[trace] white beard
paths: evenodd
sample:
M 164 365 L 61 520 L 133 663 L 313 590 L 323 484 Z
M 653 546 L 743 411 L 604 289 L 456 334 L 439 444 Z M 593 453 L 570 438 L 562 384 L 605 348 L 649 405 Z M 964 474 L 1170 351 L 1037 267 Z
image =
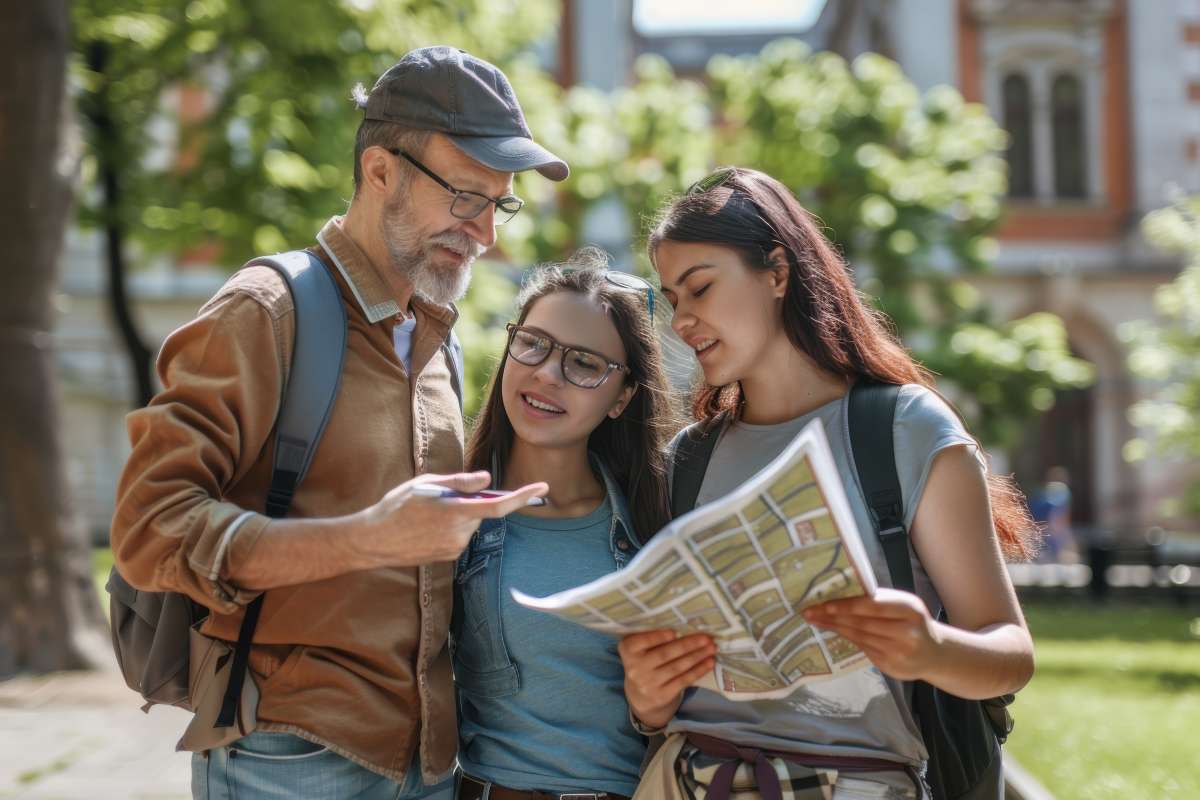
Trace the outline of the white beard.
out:
M 436 305 L 446 306 L 462 298 L 470 285 L 472 264 L 484 250 L 483 246 L 464 233 L 449 231 L 434 235 L 425 240 L 406 220 L 407 204 L 404 199 L 385 206 L 381 227 L 381 233 L 394 268 L 406 277 L 412 285 L 416 295 Z M 453 267 L 439 267 L 433 262 L 434 248 L 440 245 L 462 254 L 463 262 Z

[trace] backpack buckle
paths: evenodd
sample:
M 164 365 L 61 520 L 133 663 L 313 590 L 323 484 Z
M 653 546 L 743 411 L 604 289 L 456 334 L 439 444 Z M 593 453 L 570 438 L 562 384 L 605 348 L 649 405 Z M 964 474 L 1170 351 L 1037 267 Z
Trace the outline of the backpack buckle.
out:
M 882 535 L 893 533 L 898 529 L 903 531 L 903 503 L 899 491 L 886 490 L 871 494 L 869 501 L 869 505 L 877 520 Z

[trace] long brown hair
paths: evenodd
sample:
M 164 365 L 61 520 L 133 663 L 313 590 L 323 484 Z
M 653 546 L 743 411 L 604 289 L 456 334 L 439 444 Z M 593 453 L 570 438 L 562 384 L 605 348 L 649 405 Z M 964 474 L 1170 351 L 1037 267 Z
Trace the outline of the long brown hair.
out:
M 789 274 L 782 308 L 783 327 L 790 342 L 823 369 L 851 381 L 866 380 L 899 385 L 914 383 L 936 391 L 931 373 L 916 362 L 900 342 L 886 316 L 865 303 L 852 282 L 846 263 L 822 234 L 816 221 L 782 183 L 765 174 L 751 169 L 724 168 L 709 190 L 689 192 L 665 207 L 647 239 L 651 261 L 663 241 L 716 244 L 736 251 L 749 269 L 771 270 L 770 253 L 780 246 L 786 254 Z M 1038 534 L 1020 490 L 1009 477 L 987 473 L 993 521 L 1004 553 L 1011 558 L 1029 558 Z M 743 399 L 739 383 L 716 387 L 702 382 L 693 397 L 692 412 L 697 419 L 708 420 L 722 411 L 738 412 Z
M 607 312 L 623 343 L 629 371 L 624 380 L 637 388 L 627 407 L 615 420 L 606 416 L 589 437 L 588 449 L 601 458 L 626 496 L 638 539 L 644 542 L 670 520 L 666 473 L 666 448 L 677 426 L 662 362 L 662 357 L 644 294 L 612 283 L 605 278 L 606 257 L 598 250 L 585 248 L 563 264 L 538 267 L 526 280 L 518 297 L 518 325 L 524 322 L 536 300 L 560 292 L 571 292 L 591 298 Z M 490 382 L 487 399 L 476 421 L 466 450 L 467 470 L 504 470 L 511 453 L 514 431 L 502 401 L 501 383 L 508 356 L 506 348 Z

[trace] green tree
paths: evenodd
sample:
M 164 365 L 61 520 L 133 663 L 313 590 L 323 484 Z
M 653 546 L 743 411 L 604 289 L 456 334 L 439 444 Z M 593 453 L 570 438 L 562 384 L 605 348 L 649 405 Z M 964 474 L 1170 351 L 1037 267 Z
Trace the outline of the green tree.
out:
M 137 336 L 124 294 L 125 270 L 148 256 L 217 245 L 216 262 L 232 269 L 257 254 L 307 245 L 326 218 L 344 207 L 352 191 L 352 151 L 358 117 L 350 102 L 350 90 L 356 82 L 370 83 L 408 49 L 437 41 L 457 45 L 521 75 L 530 92 L 541 92 L 551 78 L 528 64 L 530 46 L 553 33 L 559 4 L 551 0 L 379 0 L 343 3 L 264 0 L 80 0 L 73 5 L 78 100 L 88 144 L 80 220 L 105 229 L 113 314 L 123 334 L 139 384 L 133 404 L 141 405 L 149 398 L 151 347 Z M 197 114 L 180 102 L 199 97 L 205 105 Z M 465 341 L 472 363 L 478 344 Z
M 975 430 L 987 444 L 1013 445 L 1026 419 L 1051 407 L 1055 389 L 1088 384 L 1091 367 L 1070 355 L 1062 322 L 1048 313 L 997 324 L 967 277 L 987 270 L 996 245 L 987 235 L 998 221 L 1007 180 L 1002 155 L 1006 136 L 981 106 L 965 103 L 955 89 L 940 86 L 921 96 L 894 62 L 871 53 L 849 63 L 833 53 L 813 53 L 802 43 L 784 40 L 768 45 L 758 56 L 712 58 L 703 84 L 679 79 L 663 59 L 647 56 L 637 61 L 634 84 L 610 96 L 569 93 L 564 108 L 566 127 L 580 135 L 563 150 L 583 157 L 587 174 L 565 187 L 564 207 L 581 209 L 612 192 L 623 201 L 633 230 L 643 230 L 657 208 L 718 164 L 750 164 L 782 180 L 819 219 L 855 270 L 859 287 L 879 304 L 920 359 L 955 388 Z M 606 164 L 597 155 L 603 148 L 580 145 L 605 141 L 598 129 L 615 125 L 620 135 Z M 531 250 L 540 254 L 559 243 L 534 241 Z
M 1190 262 L 1177 278 L 1156 290 L 1155 305 L 1160 319 L 1127 324 L 1119 331 L 1130 348 L 1129 364 L 1130 370 L 1154 387 L 1149 397 L 1134 404 L 1130 411 L 1131 422 L 1146 434 L 1127 443 L 1124 453 L 1130 461 L 1142 460 L 1154 452 L 1182 461 L 1194 463 L 1200 456 L 1200 218 L 1200 198 L 1190 198 L 1148 215 L 1142 226 L 1147 238 L 1166 251 L 1184 255 Z M 1200 481 L 1192 483 L 1163 510 L 1170 516 L 1200 517 Z
M 987 235 L 1002 211 L 1004 134 L 981 108 L 943 86 L 921 96 L 893 62 L 871 53 L 852 62 L 790 41 L 775 42 L 757 56 L 712 59 L 704 83 L 679 79 L 661 58 L 639 59 L 632 85 L 610 94 L 556 85 L 529 53 L 555 30 L 558 4 L 550 0 L 474 0 L 453 5 L 427 0 L 288 4 L 257 0 L 237 4 L 224 0 L 82 0 L 76 6 L 80 54 L 108 48 L 108 60 L 80 59 L 81 106 L 98 105 L 106 114 L 93 114 L 91 176 L 104 176 L 104 165 L 120 165 L 121 192 L 94 194 L 84 216 L 134 236 L 143 252 L 171 252 L 219 241 L 221 263 L 233 267 L 252 255 L 306 242 L 325 217 L 349 196 L 354 115 L 346 97 L 354 81 L 370 81 L 412 45 L 446 40 L 494 61 L 510 74 L 537 137 L 572 164 L 572 178 L 560 186 L 522 174 L 515 183 L 531 206 L 501 231 L 500 248 L 516 265 L 561 258 L 580 244 L 586 216 L 600 202 L 620 202 L 632 231 L 640 231 L 663 202 L 720 163 L 751 164 L 780 178 L 818 215 L 855 269 L 860 287 L 888 313 L 919 358 L 960 390 L 973 427 L 988 444 L 1011 444 L 1025 419 L 1053 404 L 1054 389 L 1088 382 L 1088 366 L 1070 357 L 1060 321 L 1048 314 L 999 325 L 965 278 L 986 268 L 995 247 Z M 180 159 L 146 157 L 166 90 L 183 85 L 203 88 L 211 104 L 204 114 L 176 119 L 178 134 L 159 149 L 182 154 Z M 497 319 L 496 293 L 475 292 L 465 302 L 464 324 L 488 325 Z M 488 337 L 464 337 L 471 365 L 494 353 Z

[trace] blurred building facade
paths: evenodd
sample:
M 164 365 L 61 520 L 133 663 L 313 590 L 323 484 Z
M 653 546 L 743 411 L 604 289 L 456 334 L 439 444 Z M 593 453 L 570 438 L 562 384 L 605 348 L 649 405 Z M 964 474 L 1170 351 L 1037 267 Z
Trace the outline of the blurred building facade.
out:
M 1001 319 L 1014 319 L 1036 311 L 1052 311 L 1064 320 L 1073 352 L 1096 365 L 1096 381 L 1090 388 L 1061 394 L 1054 409 L 1029 430 L 1024 444 L 999 459 L 1032 492 L 1053 466 L 1065 467 L 1073 490 L 1072 515 L 1079 528 L 1134 530 L 1160 523 L 1163 500 L 1175 495 L 1191 476 L 1177 466 L 1150 461 L 1130 465 L 1122 456 L 1123 445 L 1135 435 L 1125 411 L 1148 389 L 1130 375 L 1118 331 L 1122 323 L 1153 317 L 1153 290 L 1179 273 L 1180 261 L 1153 250 L 1140 235 L 1139 222 L 1146 213 L 1200 189 L 1200 2 L 1185 0 L 1138 3 L 1121 0 L 851 0 L 827 2 L 808 26 L 724 32 L 710 28 L 661 34 L 637 28 L 635 3 L 655 0 L 620 0 L 609 5 L 573 0 L 564 54 L 573 80 L 607 89 L 625 77 L 612 68 L 611 53 L 626 64 L 645 52 L 665 57 L 680 74 L 700 76 L 712 55 L 754 53 L 774 37 L 790 36 L 850 58 L 871 50 L 894 58 L 921 91 L 942 84 L 955 85 L 967 100 L 984 103 L 1010 135 L 1010 191 L 994 273 L 974 281 Z
M 1158 523 L 1161 500 L 1177 491 L 1186 477 L 1174 467 L 1148 462 L 1132 465 L 1122 459 L 1122 447 L 1133 435 L 1125 410 L 1145 389 L 1129 374 L 1117 330 L 1122 323 L 1153 316 L 1153 290 L 1177 274 L 1180 264 L 1157 253 L 1142 240 L 1137 224 L 1143 215 L 1173 200 L 1172 192 L 1200 192 L 1200 0 L 843 0 L 822 4 L 802 26 L 658 31 L 636 24 L 639 0 L 563 0 L 563 21 L 556 55 L 562 80 L 612 90 L 627 80 L 638 55 L 657 52 L 682 74 L 699 76 L 712 54 L 756 52 L 774 37 L 793 36 L 851 58 L 870 49 L 895 58 L 920 90 L 943 84 L 956 85 L 967 99 L 984 103 L 1010 134 L 1011 192 L 995 271 L 975 281 L 1002 319 L 1051 310 L 1066 322 L 1073 350 L 1097 366 L 1094 386 L 1063 396 L 1005 462 L 1031 489 L 1053 465 L 1068 468 L 1074 493 L 1073 514 L 1078 523 L 1109 529 L 1135 529 Z M 107 532 L 117 477 L 128 451 L 123 420 L 132 393 L 127 365 L 106 313 L 99 242 L 77 233 L 67 243 L 58 338 L 65 405 L 64 445 L 77 509 L 98 537 Z M 215 268 L 164 263 L 135 277 L 131 290 L 147 340 L 156 343 L 193 313 L 224 279 Z M 617 254 L 632 246 L 632 234 L 602 209 L 589 222 L 585 238 Z

